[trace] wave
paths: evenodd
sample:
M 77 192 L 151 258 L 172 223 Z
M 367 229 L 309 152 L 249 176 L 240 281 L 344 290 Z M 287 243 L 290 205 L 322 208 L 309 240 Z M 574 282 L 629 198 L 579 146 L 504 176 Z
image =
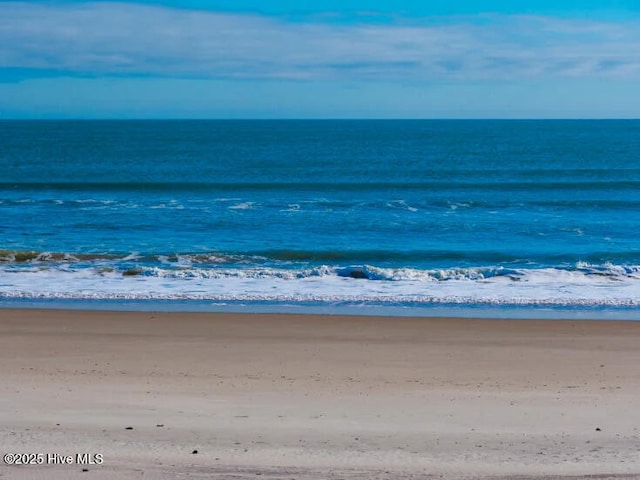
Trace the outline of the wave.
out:
M 247 257 L 222 256 L 206 254 L 145 256 L 136 254 L 122 255 L 65 254 L 61 253 L 26 251 L 0 251 L 0 262 L 8 266 L 35 266 L 38 271 L 48 265 L 54 269 L 62 264 L 66 268 L 78 263 L 83 264 L 75 268 L 88 268 L 92 262 L 99 273 L 118 272 L 128 276 L 134 275 L 175 279 L 199 278 L 203 279 L 242 278 L 258 279 L 263 278 L 297 279 L 322 276 L 331 276 L 362 279 L 395 281 L 402 280 L 441 280 L 466 278 L 475 279 L 495 276 L 500 272 L 507 273 L 511 271 L 503 268 L 490 268 L 435 270 L 423 270 L 407 268 L 392 269 L 366 265 L 341 267 L 321 265 L 316 267 L 299 269 L 291 268 L 250 267 L 222 269 L 218 267 L 227 263 L 239 263 Z M 310 254 L 302 252 L 292 254 L 288 253 L 280 258 L 292 259 L 313 258 Z M 206 268 L 190 268 L 195 265 L 200 265 Z M 258 257 L 251 257 L 254 263 Z M 111 267 L 104 267 L 108 263 Z
M 452 181 L 446 176 L 441 180 L 436 179 L 410 182 L 404 181 L 369 182 L 365 181 L 323 182 L 116 182 L 0 182 L 0 190 L 10 190 L 14 195 L 16 191 L 39 191 L 45 190 L 79 192 L 124 192 L 135 191 L 139 192 L 220 191 L 240 192 L 249 191 L 316 191 L 320 192 L 337 191 L 365 191 L 388 190 L 408 191 L 461 190 L 502 191 L 565 191 L 593 190 L 614 191 L 628 190 L 637 191 L 640 187 L 640 180 L 581 180 L 553 181 L 548 178 L 525 181 L 487 181 L 477 178 L 467 181 Z M 554 172 L 554 179 L 562 173 Z
M 445 261 L 458 261 L 463 262 L 477 260 L 479 257 L 486 262 L 501 263 L 515 262 L 521 260 L 518 256 L 508 255 L 498 252 L 426 251 L 417 251 L 401 252 L 386 250 L 285 250 L 277 249 L 232 253 L 166 253 L 155 254 L 131 253 L 82 253 L 44 252 L 25 250 L 0 250 L 0 264 L 46 264 L 82 262 L 100 262 L 107 261 L 116 262 L 126 260 L 149 264 L 157 263 L 162 264 L 190 265 L 195 264 L 215 266 L 232 263 L 261 265 L 267 263 L 299 264 L 324 263 L 379 262 L 401 264 Z
M 144 254 L 136 252 L 122 253 L 81 253 L 73 252 L 69 253 L 59 252 L 22 250 L 0 250 L 0 264 L 49 264 L 83 262 L 114 262 L 130 262 L 153 263 L 182 265 L 187 264 L 206 264 L 217 265 L 225 263 L 242 263 L 249 260 L 258 261 L 262 258 L 258 256 L 250 256 L 214 253 L 199 253 L 183 254 L 179 253 L 167 254 Z
M 130 255 L 120 261 L 103 264 L 8 264 L 0 269 L 0 299 L 128 299 L 203 300 L 225 302 L 242 302 L 309 303 L 367 305 L 471 305 L 635 307 L 640 305 L 640 265 L 626 265 L 578 263 L 572 266 L 547 268 L 508 268 L 501 266 L 438 269 L 386 268 L 371 265 L 323 266 L 304 268 L 280 268 L 251 266 L 241 268 L 222 265 L 204 268 L 196 263 L 143 265 Z
M 223 279 L 232 278 L 255 279 L 279 279 L 292 280 L 319 277 L 334 277 L 389 282 L 436 282 L 465 281 L 476 282 L 494 279 L 505 279 L 511 282 L 552 283 L 559 281 L 588 281 L 589 277 L 614 281 L 625 279 L 640 280 L 640 266 L 612 265 L 593 265 L 585 263 L 580 263 L 574 267 L 529 269 L 523 268 L 507 268 L 500 266 L 465 268 L 431 269 L 397 268 L 385 268 L 367 265 L 338 267 L 324 265 L 305 269 L 259 268 L 188 268 L 168 269 L 157 267 L 142 267 L 113 270 L 136 275 L 169 279 Z
M 100 254 L 82 253 L 73 253 L 55 252 L 43 251 L 45 252 L 26 250 L 0 250 L 0 264 L 13 264 L 36 263 L 52 263 L 107 260 L 109 261 L 130 258 L 130 255 L 121 255 L 104 253 Z
M 453 195 L 454 199 L 443 199 L 439 193 L 428 197 L 420 194 L 406 195 L 406 199 L 392 197 L 373 191 L 361 196 L 353 196 L 348 199 L 325 199 L 303 192 L 279 193 L 274 197 L 262 195 L 256 192 L 249 192 L 243 197 L 220 197 L 196 200 L 183 198 L 178 191 L 177 198 L 139 197 L 133 200 L 131 195 L 122 194 L 121 198 L 98 192 L 92 192 L 93 198 L 63 198 L 74 194 L 60 194 L 57 199 L 54 192 L 25 193 L 24 198 L 4 198 L 0 192 L 0 207 L 7 207 L 9 212 L 21 219 L 29 216 L 26 209 L 49 211 L 51 216 L 72 214 L 74 218 L 85 220 L 92 217 L 92 212 L 97 212 L 104 223 L 101 228 L 119 229 L 124 227 L 130 222 L 126 220 L 119 223 L 115 214 L 120 214 L 123 218 L 143 214 L 146 218 L 153 219 L 165 211 L 174 218 L 182 218 L 178 212 L 198 221 L 204 219 L 225 222 L 227 212 L 251 215 L 258 212 L 262 215 L 292 215 L 304 212 L 309 215 L 323 215 L 318 220 L 327 221 L 326 213 L 331 212 L 353 214 L 354 225 L 367 225 L 362 223 L 362 218 L 373 218 L 393 224 L 401 216 L 406 221 L 421 225 L 436 219 L 429 215 L 483 215 L 489 226 L 495 226 L 495 219 L 488 220 L 487 215 L 503 214 L 514 215 L 522 221 L 536 217 L 533 212 L 541 210 L 570 218 L 584 226 L 588 226 L 590 216 L 594 214 L 637 212 L 640 208 L 640 198 L 637 194 L 623 191 L 620 198 L 611 198 L 607 192 L 585 195 L 589 198 L 570 198 L 583 195 L 584 191 L 572 195 L 562 194 L 562 198 L 544 199 L 536 192 L 531 192 L 514 201 L 511 195 L 492 195 L 490 199 L 469 199 L 467 194 Z
M 370 279 L 415 278 L 414 272 L 422 272 L 438 279 L 469 277 L 476 280 L 480 274 L 484 276 L 515 275 L 520 271 L 548 268 L 564 271 L 576 270 L 586 274 L 601 275 L 634 273 L 635 265 L 640 262 L 640 257 L 637 251 L 609 252 L 592 252 L 588 254 L 572 254 L 517 255 L 494 251 L 430 250 L 399 251 L 366 249 L 358 250 L 313 250 L 279 249 L 232 252 L 158 253 L 132 252 L 60 252 L 10 249 L 0 250 L 0 265 L 7 267 L 37 265 L 41 267 L 63 265 L 78 265 L 85 268 L 95 265 L 129 269 L 136 266 L 181 269 L 192 266 L 198 266 L 204 269 L 217 269 L 221 266 L 231 265 L 235 268 L 272 267 L 293 271 L 329 265 L 335 269 L 336 275 Z M 459 264 L 459 267 L 452 268 L 428 269 L 428 265 L 439 266 Z M 494 266 L 488 267 L 474 267 L 481 264 Z

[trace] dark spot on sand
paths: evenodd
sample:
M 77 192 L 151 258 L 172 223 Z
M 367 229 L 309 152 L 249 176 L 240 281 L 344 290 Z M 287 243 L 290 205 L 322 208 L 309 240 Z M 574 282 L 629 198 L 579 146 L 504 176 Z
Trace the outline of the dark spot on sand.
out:
M 133 427 L 129 426 L 125 427 L 126 430 L 133 430 Z
M 89 470 L 85 468 L 84 469 L 83 467 L 82 472 L 88 472 Z
M 198 454 L 198 450 L 196 449 L 195 448 L 192 452 L 192 454 Z
M 164 424 L 156 424 L 156 427 L 164 427 Z
M 595 430 L 596 431 L 601 431 L 601 428 L 600 427 L 596 427 Z

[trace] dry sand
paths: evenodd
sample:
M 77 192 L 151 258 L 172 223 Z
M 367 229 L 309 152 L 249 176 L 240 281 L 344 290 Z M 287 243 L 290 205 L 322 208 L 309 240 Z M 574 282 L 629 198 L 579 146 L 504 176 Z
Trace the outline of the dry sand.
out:
M 551 478 L 558 476 L 603 475 L 595 478 L 640 478 L 640 322 L 492 320 L 236 314 L 135 313 L 0 309 L 0 453 L 103 454 L 104 462 L 100 465 L 49 465 L 0 466 L 1 479 L 156 479 L 255 478 L 274 479 Z

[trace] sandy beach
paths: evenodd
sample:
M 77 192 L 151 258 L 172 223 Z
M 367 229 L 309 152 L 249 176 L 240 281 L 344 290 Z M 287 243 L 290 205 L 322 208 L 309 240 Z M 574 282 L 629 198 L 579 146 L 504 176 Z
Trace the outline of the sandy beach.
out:
M 605 321 L 499 320 L 250 314 L 117 312 L 4 309 L 0 311 L 0 449 L 3 454 L 43 454 L 45 465 L 0 465 L 0 479 L 100 479 L 249 478 L 286 479 L 547 478 L 593 476 L 640 479 L 640 323 Z

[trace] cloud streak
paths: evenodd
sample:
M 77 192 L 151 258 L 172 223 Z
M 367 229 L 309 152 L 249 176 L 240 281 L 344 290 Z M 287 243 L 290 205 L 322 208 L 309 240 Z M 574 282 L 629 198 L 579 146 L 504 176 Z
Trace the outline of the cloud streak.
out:
M 140 75 L 234 79 L 344 80 L 441 81 L 528 78 L 595 77 L 640 78 L 640 21 L 614 22 L 534 16 L 485 15 L 443 18 L 437 23 L 432 19 L 414 20 L 409 23 L 369 24 L 365 21 L 348 24 L 335 24 L 316 21 L 290 22 L 274 17 L 186 10 L 126 3 L 48 4 L 1 2 L 0 10 L 0 68 L 51 70 L 79 75 Z

